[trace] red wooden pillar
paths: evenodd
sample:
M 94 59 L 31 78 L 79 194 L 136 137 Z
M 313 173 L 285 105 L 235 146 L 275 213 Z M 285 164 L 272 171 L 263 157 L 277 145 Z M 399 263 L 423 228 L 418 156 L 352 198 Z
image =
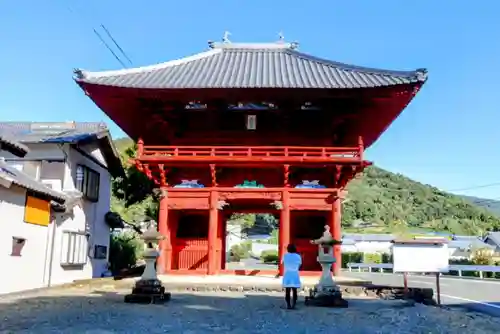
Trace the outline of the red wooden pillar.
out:
M 218 191 L 211 191 L 210 196 L 209 224 L 208 229 L 208 275 L 212 275 L 216 274 L 217 270 L 217 245 L 218 223 Z
M 332 237 L 336 240 L 342 240 L 341 227 L 341 196 L 336 195 L 332 205 L 331 217 L 330 224 L 330 228 L 332 232 Z M 341 271 L 342 262 L 341 245 L 334 245 L 334 254 L 336 261 L 333 266 L 333 272 L 335 276 L 339 276 Z
M 286 253 L 286 249 L 290 241 L 290 219 L 289 196 L 289 190 L 284 190 L 282 194 L 282 207 L 280 219 L 279 236 L 279 272 L 282 277 L 284 268 L 281 263 L 282 257 Z
M 166 237 L 162 240 L 161 240 L 159 244 L 159 252 L 160 254 L 157 260 L 157 269 L 158 273 L 163 274 L 172 269 L 172 243 L 170 229 L 168 223 L 168 193 L 166 188 L 161 188 L 161 196 L 159 206 L 158 223 L 158 229 L 159 233 Z

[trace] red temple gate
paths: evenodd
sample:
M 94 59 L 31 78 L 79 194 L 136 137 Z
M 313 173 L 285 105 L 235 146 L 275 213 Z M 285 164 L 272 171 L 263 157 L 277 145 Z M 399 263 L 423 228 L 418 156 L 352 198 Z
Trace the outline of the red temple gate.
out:
M 104 72 L 76 71 L 76 81 L 90 98 L 133 139 L 137 140 L 136 166 L 158 185 L 162 192 L 158 221 L 159 231 L 167 237 L 160 245 L 161 253 L 157 267 L 163 272 L 196 272 L 214 274 L 225 271 L 225 222 L 231 212 L 270 212 L 279 216 L 279 252 L 281 256 L 292 241 L 303 256 L 303 271 L 315 271 L 320 269 L 316 261 L 317 249 L 309 241 L 322 235 L 324 225 L 328 224 L 335 239 L 341 240 L 341 204 L 347 183 L 370 164 L 364 157 L 364 150 L 376 140 L 412 99 L 426 80 L 426 70 L 404 72 L 371 69 L 329 61 L 298 52 L 296 43 L 242 44 L 209 42 L 210 50 L 191 57 L 143 68 Z M 338 275 L 341 261 L 341 246 L 335 246 L 336 264 L 333 271 Z

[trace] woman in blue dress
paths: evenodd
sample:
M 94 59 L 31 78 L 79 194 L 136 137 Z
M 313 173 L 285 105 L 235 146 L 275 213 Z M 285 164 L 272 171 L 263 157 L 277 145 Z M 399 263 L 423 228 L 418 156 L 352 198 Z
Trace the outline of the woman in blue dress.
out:
M 289 244 L 287 247 L 287 253 L 283 256 L 282 260 L 282 264 L 284 268 L 284 272 L 282 282 L 282 284 L 285 289 L 285 298 L 287 305 L 287 309 L 294 309 L 297 301 L 297 292 L 301 285 L 300 277 L 299 273 L 299 269 L 302 263 L 301 256 L 297 252 L 295 245 Z M 294 296 L 291 300 L 291 293 Z

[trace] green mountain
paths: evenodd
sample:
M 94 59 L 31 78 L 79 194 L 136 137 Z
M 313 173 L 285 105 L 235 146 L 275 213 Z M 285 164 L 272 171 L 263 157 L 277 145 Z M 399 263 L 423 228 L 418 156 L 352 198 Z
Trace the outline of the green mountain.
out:
M 343 207 L 342 224 L 345 230 L 366 233 L 425 230 L 440 231 L 446 231 L 457 234 L 469 234 L 480 235 L 489 230 L 500 230 L 500 218 L 486 208 L 475 204 L 468 198 L 443 192 L 434 187 L 417 182 L 399 174 L 395 174 L 377 167 L 372 166 L 366 169 L 363 176 L 350 182 L 347 188 L 348 194 Z M 157 209 L 153 185 L 140 173 L 128 164 L 128 160 L 134 153 L 133 142 L 126 137 L 115 141 L 116 146 L 127 168 L 128 180 L 114 180 L 113 187 L 112 210 L 118 213 L 127 221 L 131 223 L 150 217 L 155 218 Z
M 471 202 L 477 206 L 484 208 L 493 213 L 496 215 L 500 216 L 500 201 L 496 200 L 481 198 L 470 196 L 461 195 L 464 199 L 470 202 Z
M 370 230 L 375 231 L 392 232 L 397 226 L 412 230 L 422 230 L 445 231 L 457 234 L 482 234 L 489 230 L 496 230 L 500 228 L 500 218 L 486 208 L 477 205 L 462 196 L 455 195 L 444 192 L 434 187 L 417 182 L 399 174 L 392 173 L 377 167 L 372 166 L 366 169 L 362 178 L 351 181 L 347 188 L 348 194 L 343 213 L 343 226 L 348 229 L 356 227 L 354 222 L 358 221 L 367 222 Z

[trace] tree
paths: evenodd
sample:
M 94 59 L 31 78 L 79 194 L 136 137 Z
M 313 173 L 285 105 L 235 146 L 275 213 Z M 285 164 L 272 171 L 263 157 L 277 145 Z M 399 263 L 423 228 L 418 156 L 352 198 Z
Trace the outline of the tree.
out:
M 157 220 L 158 204 L 158 193 L 155 189 L 154 183 L 148 179 L 146 175 L 138 170 L 130 161 L 135 156 L 136 150 L 136 146 L 128 137 L 114 141 L 125 169 L 125 178 L 115 178 L 112 183 L 111 211 L 119 213 L 123 220 L 131 224 L 136 224 L 146 220 Z
M 236 213 L 231 216 L 231 217 L 227 222 L 228 225 L 237 226 L 241 226 L 242 229 L 248 229 L 252 228 L 255 224 L 256 220 L 256 215 L 254 214 L 246 214 Z

